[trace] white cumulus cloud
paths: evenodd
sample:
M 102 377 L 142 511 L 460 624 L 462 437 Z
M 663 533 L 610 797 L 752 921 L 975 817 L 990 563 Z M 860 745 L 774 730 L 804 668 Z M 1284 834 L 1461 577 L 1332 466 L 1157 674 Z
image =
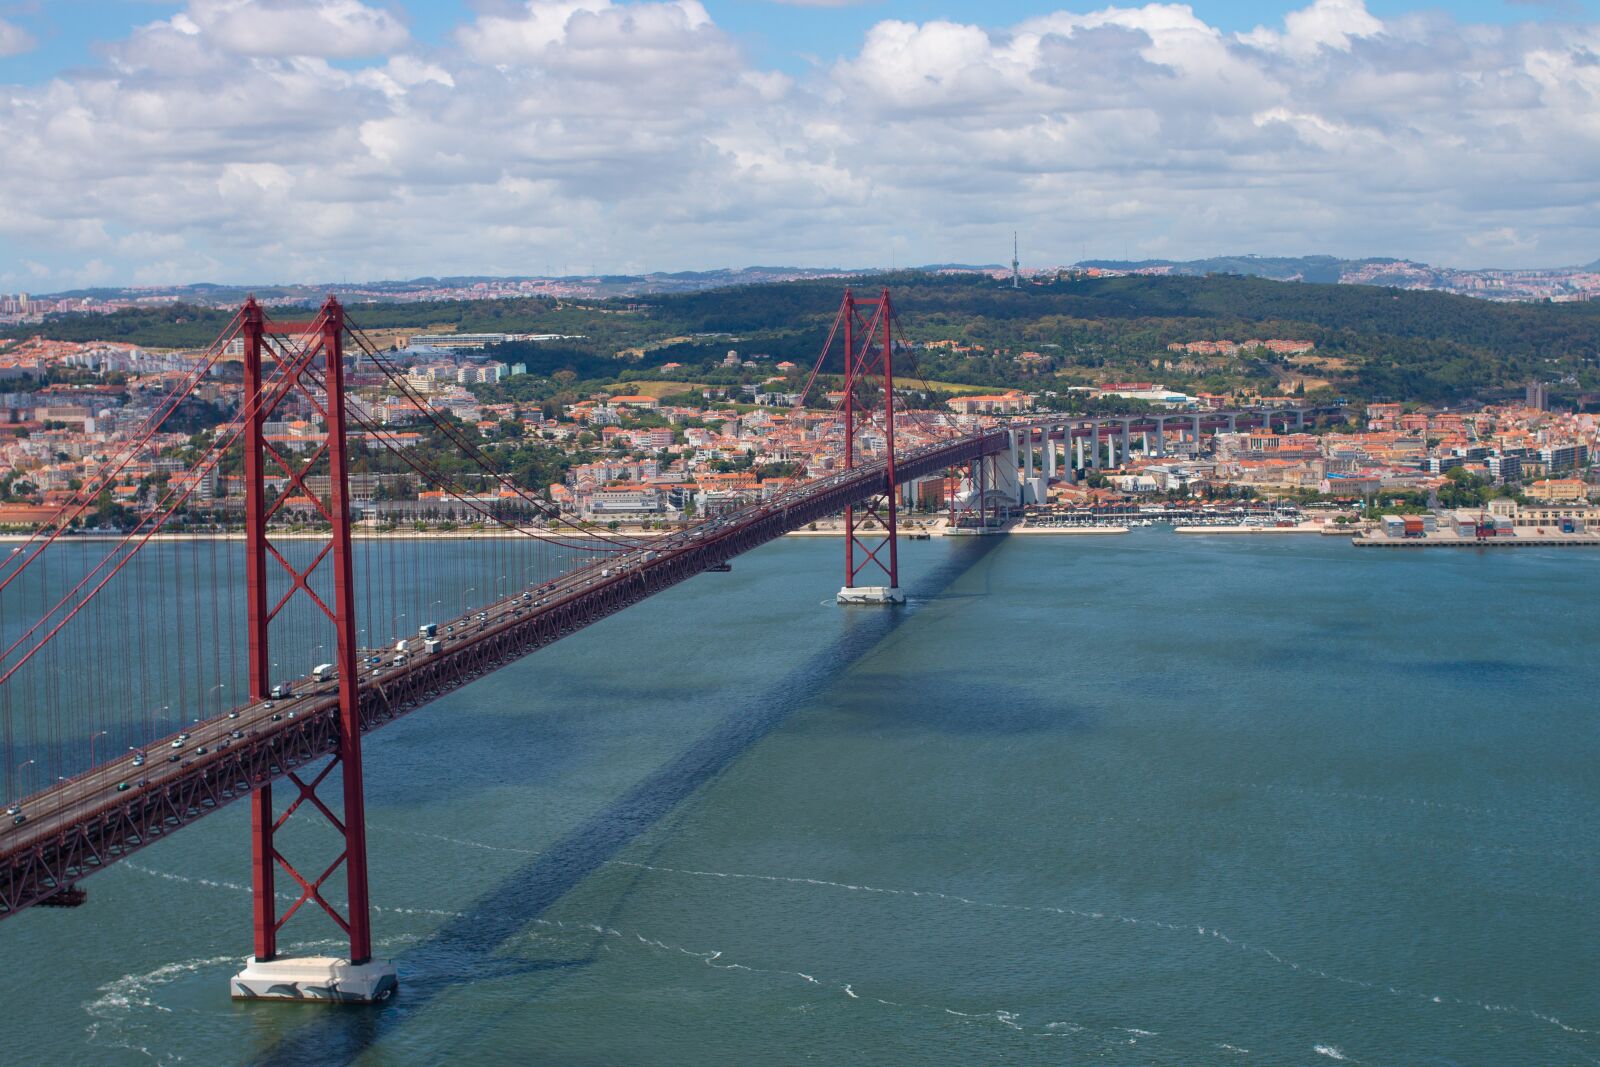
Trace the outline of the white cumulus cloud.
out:
M 1274 26 L 1230 34 L 1180 3 L 1065 9 L 1003 27 L 955 21 L 879 20 L 836 61 L 800 78 L 761 66 L 693 0 L 525 0 L 484 9 L 434 48 L 413 40 L 388 6 L 351 0 L 194 0 L 105 48 L 104 66 L 0 91 L 0 242 L 58 278 L 258 280 L 702 267 L 759 262 L 870 264 L 1001 259 L 1016 226 L 1033 261 L 1064 262 L 1088 255 L 1197 255 L 1226 251 L 1400 254 L 1459 264 L 1585 262 L 1600 254 L 1600 27 L 1581 23 L 1470 25 L 1433 12 L 1373 16 L 1359 0 L 1315 0 Z
M 223 51 L 250 56 L 312 56 L 342 58 L 376 55 L 406 45 L 409 33 L 391 12 L 353 0 L 189 0 L 186 10 L 175 16 L 169 24 L 181 33 L 203 37 Z

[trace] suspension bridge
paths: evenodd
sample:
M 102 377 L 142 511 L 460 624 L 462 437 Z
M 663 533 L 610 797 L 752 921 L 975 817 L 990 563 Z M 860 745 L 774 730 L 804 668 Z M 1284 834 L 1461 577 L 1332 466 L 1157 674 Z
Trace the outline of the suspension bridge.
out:
M 86 459 L 87 476 L 51 520 L 0 557 L 0 743 L 8 807 L 0 829 L 0 919 L 34 907 L 82 907 L 85 878 L 240 799 L 250 806 L 253 954 L 231 986 L 234 997 L 376 1002 L 395 992 L 395 968 L 372 955 L 361 751 L 362 736 L 488 673 L 797 528 L 843 514 L 844 603 L 898 603 L 898 513 L 902 486 L 966 467 L 982 508 L 985 482 L 1025 497 L 1038 452 L 1047 477 L 1056 471 L 1058 442 L 1083 465 L 1099 466 L 1104 420 L 1035 419 L 976 430 L 926 411 L 897 409 L 895 309 L 887 289 L 869 300 L 847 291 L 802 396 L 825 374 L 843 381 L 826 423 L 838 440 L 838 468 L 771 497 L 658 536 L 625 535 L 580 524 L 503 469 L 492 450 L 435 407 L 331 297 L 308 322 L 275 321 L 252 299 L 112 455 Z M 444 541 L 361 526 L 350 472 L 378 466 L 408 473 L 477 525 L 470 539 Z M 1169 418 L 1179 440 L 1232 429 L 1301 426 L 1304 410 L 1126 418 L 1110 423 L 1104 440 L 1128 455 L 1130 434 L 1153 435 L 1164 452 Z M 306 909 L 327 914 L 349 944 L 344 957 L 284 958 L 277 949 L 284 926 Z M 86 538 L 80 531 L 92 507 L 137 477 L 144 504 L 120 534 Z M 373 394 L 400 395 L 438 448 L 418 450 L 413 433 L 376 416 Z M 182 434 L 195 404 L 229 394 L 232 414 L 204 434 Z M 218 486 L 238 485 L 237 499 L 219 503 Z M 309 820 L 320 833 L 296 833 Z

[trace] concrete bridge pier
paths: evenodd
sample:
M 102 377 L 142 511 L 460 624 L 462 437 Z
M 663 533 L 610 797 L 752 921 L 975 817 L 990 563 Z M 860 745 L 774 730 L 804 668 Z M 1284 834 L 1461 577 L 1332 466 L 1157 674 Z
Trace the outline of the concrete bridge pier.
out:
M 1165 442 L 1165 419 L 1161 417 L 1156 417 L 1155 442 L 1155 455 L 1158 457 L 1165 457 L 1166 453 Z
M 1017 503 L 1021 505 L 1046 503 L 1048 496 L 1048 479 L 1036 474 L 1035 462 L 1037 449 L 1041 446 L 1049 447 L 1048 430 L 1041 433 L 1037 427 L 1030 427 L 1024 431 L 1022 443 L 1022 476 L 1018 489 Z M 1042 466 L 1044 461 L 1041 456 L 1039 461 Z
M 1091 434 L 1090 467 L 1097 469 L 1101 467 L 1101 444 L 1100 423 L 1096 421 L 1091 423 Z
M 398 988 L 397 968 L 389 961 L 370 961 L 359 965 L 335 957 L 302 957 L 261 961 L 251 957 L 243 971 L 233 977 L 229 989 L 234 1000 L 286 1000 L 365 1004 L 381 1003 L 394 995 Z

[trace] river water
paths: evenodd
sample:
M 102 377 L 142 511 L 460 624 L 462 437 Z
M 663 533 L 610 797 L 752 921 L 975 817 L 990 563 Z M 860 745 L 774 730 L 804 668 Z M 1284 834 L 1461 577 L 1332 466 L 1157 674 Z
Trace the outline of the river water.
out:
M 907 543 L 901 553 L 910 603 L 899 611 L 834 607 L 841 546 L 832 539 L 785 539 L 604 622 L 370 736 L 366 748 L 376 939 L 402 972 L 399 998 L 372 1010 L 230 1002 L 226 981 L 249 949 L 247 808 L 239 804 L 88 881 L 81 911 L 34 910 L 0 925 L 1 1060 L 9 1063 L 199 1063 L 920 1064 L 1149 1063 L 1576 1064 L 1600 1062 L 1599 762 L 1600 554 L 1570 549 L 1380 552 L 1315 537 L 1187 537 L 1156 529 L 1118 537 L 1015 537 Z M 293 952 L 331 952 L 333 929 L 313 916 L 284 932 Z

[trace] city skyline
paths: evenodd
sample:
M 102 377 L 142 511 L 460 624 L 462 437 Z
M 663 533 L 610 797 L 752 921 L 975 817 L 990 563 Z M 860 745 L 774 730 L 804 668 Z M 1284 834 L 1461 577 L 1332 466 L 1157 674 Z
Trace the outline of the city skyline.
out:
M 1590 7 L 1468 4 L 1443 12 L 1416 5 L 1319 0 L 1308 5 L 958 5 L 941 20 L 918 20 L 900 3 L 840 7 L 679 3 L 362 4 L 359 0 L 190 0 L 182 5 L 83 2 L 0 12 L 8 151 L 0 161 L 0 289 L 47 292 L 87 285 L 479 275 L 618 274 L 779 262 L 802 267 L 1003 261 L 1008 230 L 1020 230 L 1023 261 L 1200 257 L 1243 245 L 1265 254 L 1388 255 L 1466 268 L 1583 265 L 1600 253 L 1593 213 L 1596 139 L 1585 118 L 1596 90 L 1600 28 Z M 837 54 L 808 50 L 825 37 Z

